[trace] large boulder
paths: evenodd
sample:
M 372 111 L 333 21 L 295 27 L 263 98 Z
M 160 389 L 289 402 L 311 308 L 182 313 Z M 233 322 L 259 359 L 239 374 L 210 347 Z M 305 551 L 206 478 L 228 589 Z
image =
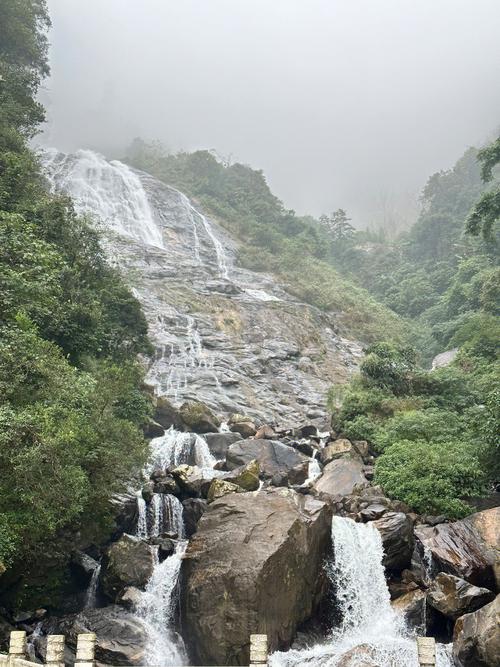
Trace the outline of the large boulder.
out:
M 208 433 L 203 436 L 208 446 L 211 453 L 219 460 L 225 459 L 227 451 L 230 445 L 242 439 L 241 435 L 239 433 L 227 432 L 222 433 Z
M 220 420 L 204 403 L 195 401 L 183 403 L 179 411 L 182 420 L 187 427 L 193 432 L 201 434 L 217 431 L 220 424 Z
M 499 663 L 500 651 L 500 594 L 494 601 L 478 610 L 460 617 L 455 624 L 453 646 L 453 656 L 457 664 L 461 667 L 497 667 Z
M 217 478 L 212 480 L 212 481 L 208 491 L 207 498 L 208 504 L 219 498 L 231 493 L 236 493 L 244 491 L 237 484 Z
M 385 568 L 392 572 L 398 572 L 410 566 L 414 544 L 413 531 L 413 522 L 407 515 L 401 512 L 386 512 L 380 519 L 373 521 L 373 525 L 377 528 L 381 535 L 384 551 L 383 563 Z
M 185 464 L 181 464 L 171 471 L 172 476 L 175 480 L 183 493 L 193 497 L 206 496 L 212 480 L 213 476 L 209 475 L 201 468 L 197 466 L 192 466 Z
M 102 608 L 85 610 L 74 616 L 65 617 L 58 622 L 57 631 L 65 635 L 68 647 L 74 651 L 78 634 L 92 632 L 96 634 L 96 658 L 98 662 L 109 665 L 142 665 L 146 663 L 146 657 L 145 650 L 148 639 L 146 629 L 142 623 L 136 616 L 117 605 L 112 605 Z
M 462 520 L 452 523 L 440 524 L 436 526 L 418 526 L 415 530 L 415 535 L 417 539 L 417 548 L 421 554 L 425 552 L 432 556 L 433 565 L 437 570 L 449 573 L 464 579 L 473 584 L 497 591 L 498 584 L 495 580 L 495 563 L 498 557 L 498 550 L 500 546 L 500 532 L 498 528 L 500 521 L 500 506 L 474 514 Z
M 474 586 L 463 579 L 454 576 L 446 573 L 439 573 L 432 583 L 428 596 L 429 603 L 436 609 L 444 615 L 454 620 L 464 614 L 473 612 L 492 601 L 495 597 L 494 593 L 487 589 Z
M 331 537 L 331 514 L 327 505 L 309 496 L 303 496 L 290 489 L 270 489 L 255 493 L 231 494 L 212 502 L 200 521 L 198 528 L 186 551 L 183 570 L 181 607 L 183 616 L 183 626 L 195 664 L 214 664 L 249 665 L 249 635 L 253 633 L 267 633 L 271 651 L 289 646 L 299 625 L 313 614 L 328 585 L 322 563 L 329 552 Z
M 161 396 L 156 399 L 156 403 L 154 417 L 155 422 L 165 429 L 169 428 L 172 426 L 177 429 L 182 428 L 182 420 L 179 412 L 166 397 Z M 157 434 L 161 436 L 161 433 Z
M 428 616 L 426 608 L 426 594 L 418 587 L 403 594 L 391 603 L 394 609 L 403 615 L 408 628 L 425 635 L 427 631 L 427 626 Z
M 356 457 L 357 453 L 353 448 L 352 443 L 346 439 L 337 439 L 324 447 L 320 454 L 321 462 L 326 465 L 327 464 L 334 460 L 345 456 L 354 454 Z
M 357 488 L 361 488 L 369 484 L 363 473 L 363 465 L 361 461 L 354 459 L 344 458 L 333 461 L 326 465 L 321 476 L 314 482 L 313 487 L 318 494 L 327 496 L 334 500 L 350 494 Z
M 101 576 L 101 583 L 103 591 L 110 599 L 115 600 L 125 587 L 132 586 L 141 588 L 145 586 L 152 574 L 155 563 L 155 550 L 150 546 L 138 538 L 130 535 L 124 535 L 109 547 L 105 555 L 104 566 Z
M 298 452 L 294 449 L 277 441 L 262 439 L 247 439 L 235 443 L 229 447 L 226 456 L 226 468 L 231 471 L 239 467 L 247 464 L 254 460 L 259 462 L 261 475 L 267 478 L 272 478 L 275 476 L 280 476 L 284 478 L 284 483 L 286 483 L 287 478 L 293 468 L 302 464 L 307 461 L 307 457 Z
M 182 501 L 183 509 L 183 517 L 185 534 L 189 538 L 196 532 L 198 523 L 201 517 L 205 511 L 207 506 L 207 502 L 205 499 L 195 498 L 188 498 Z
M 255 436 L 257 430 L 255 425 L 252 421 L 248 421 L 244 421 L 231 423 L 229 428 L 231 432 L 239 433 L 243 438 L 249 438 Z

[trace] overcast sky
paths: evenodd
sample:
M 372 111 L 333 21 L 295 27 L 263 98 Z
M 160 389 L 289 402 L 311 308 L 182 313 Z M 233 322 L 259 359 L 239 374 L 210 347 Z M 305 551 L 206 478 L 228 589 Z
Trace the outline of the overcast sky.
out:
M 316 214 L 343 206 L 362 227 L 395 208 L 405 216 L 430 173 L 450 167 L 466 148 L 491 138 L 500 125 L 500 2 L 496 0 L 48 0 L 52 20 L 51 43 L 52 75 L 41 94 L 50 116 L 44 141 L 67 151 L 86 146 L 117 155 L 135 136 L 163 141 L 171 150 L 211 148 L 264 171 L 272 188 L 290 208 Z

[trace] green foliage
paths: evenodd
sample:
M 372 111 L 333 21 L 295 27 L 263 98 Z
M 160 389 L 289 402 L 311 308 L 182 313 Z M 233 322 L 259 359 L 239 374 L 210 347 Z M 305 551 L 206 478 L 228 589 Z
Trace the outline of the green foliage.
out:
M 477 459 L 467 443 L 456 440 L 445 441 L 409 440 L 394 441 L 384 454 L 376 460 L 376 479 L 390 496 L 404 501 L 421 513 L 444 514 L 455 519 L 467 514 L 470 510 L 466 503 L 459 498 L 463 496 L 478 496 L 485 490 L 485 475 Z
M 42 77 L 48 73 L 46 32 L 49 22 L 43 0 L 0 0 L 0 471 L 0 563 L 25 570 L 47 553 L 57 553 L 60 568 L 67 561 L 73 540 L 60 538 L 65 532 L 83 531 L 90 539 L 110 526 L 111 510 L 109 499 L 114 493 L 125 489 L 130 479 L 146 457 L 146 446 L 141 429 L 150 411 L 150 401 L 142 389 L 143 372 L 136 360 L 137 353 L 150 351 L 146 322 L 138 303 L 115 270 L 107 265 L 96 231 L 85 220 L 76 216 L 69 199 L 48 195 L 36 158 L 27 144 L 43 117 L 43 110 L 35 97 Z M 48 572 L 46 586 L 51 587 L 54 579 Z
M 497 185 L 494 189 L 483 193 L 480 199 L 476 202 L 469 215 L 466 222 L 466 233 L 476 236 L 480 234 L 487 240 L 490 241 L 494 239 L 494 226 L 500 218 L 500 187 Z M 493 168 L 500 163 L 500 136 L 492 144 L 482 149 L 478 154 L 478 158 L 481 163 L 481 177 L 485 183 L 489 182 L 493 180 Z

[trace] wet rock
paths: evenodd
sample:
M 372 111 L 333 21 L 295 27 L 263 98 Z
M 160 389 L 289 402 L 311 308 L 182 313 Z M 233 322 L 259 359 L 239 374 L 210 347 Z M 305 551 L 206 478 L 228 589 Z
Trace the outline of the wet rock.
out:
M 317 449 L 310 440 L 303 439 L 297 442 L 291 442 L 290 445 L 300 452 L 309 457 L 312 457 L 317 450 Z
M 170 471 L 179 486 L 182 492 L 188 495 L 196 497 L 201 496 L 206 498 L 212 479 L 212 478 L 205 475 L 202 469 L 197 466 L 191 466 L 186 464 L 182 464 Z
M 255 435 L 257 430 L 253 422 L 248 421 L 239 422 L 233 423 L 229 427 L 231 432 L 239 433 L 243 438 L 249 438 Z
M 259 428 L 255 434 L 255 439 L 271 439 L 271 440 L 276 438 L 276 434 L 272 427 L 268 425 L 264 425 Z
M 337 663 L 337 667 L 374 667 L 374 648 L 367 644 L 361 644 L 349 650 L 343 655 Z
M 196 532 L 198 523 L 200 519 L 207 507 L 207 502 L 205 499 L 195 498 L 188 498 L 182 501 L 183 509 L 183 516 L 185 532 L 188 538 L 192 536 Z
M 208 504 L 219 498 L 231 493 L 237 493 L 243 491 L 238 485 L 228 481 L 221 479 L 212 479 L 212 481 L 208 491 L 207 498 Z
M 417 588 L 413 589 L 398 597 L 392 603 L 393 608 L 400 612 L 404 617 L 407 625 L 409 629 L 414 630 L 425 635 L 427 631 L 426 596 L 425 592 Z
M 141 665 L 146 663 L 145 649 L 147 642 L 147 635 L 145 627 L 137 617 L 118 605 L 112 605 L 102 608 L 85 610 L 74 616 L 63 618 L 58 624 L 58 632 L 66 636 L 66 642 L 71 649 L 75 650 L 77 635 L 83 633 L 95 632 L 96 636 L 96 660 L 107 665 Z
M 231 482 L 246 491 L 254 491 L 258 490 L 260 483 L 259 479 L 260 467 L 258 460 L 252 460 L 247 464 L 236 469 L 224 475 L 224 480 Z
M 154 416 L 154 420 L 162 427 L 166 429 L 173 427 L 177 429 L 181 429 L 183 424 L 181 416 L 179 412 L 166 397 L 161 396 L 156 399 L 156 404 Z
M 141 592 L 138 588 L 132 587 L 127 587 L 120 593 L 118 597 L 116 603 L 124 607 L 129 610 L 134 610 L 137 606 L 141 599 Z
M 370 465 L 365 465 L 363 468 L 363 472 L 366 478 L 371 482 L 374 478 L 374 466 Z
M 311 616 L 325 591 L 326 584 L 323 563 L 330 547 L 330 512 L 327 506 L 309 496 L 302 496 L 289 489 L 268 489 L 255 494 L 230 494 L 213 502 L 201 519 L 198 531 L 190 542 L 185 557 L 181 604 L 185 636 L 189 638 L 193 661 L 198 664 L 248 664 L 248 637 L 251 632 L 267 632 L 271 651 L 289 646 L 298 624 Z
M 287 478 L 287 482 L 289 486 L 299 486 L 303 484 L 308 479 L 309 475 L 309 461 L 303 461 L 303 462 L 293 467 L 288 473 Z
M 84 588 L 89 584 L 93 574 L 99 565 L 98 561 L 81 551 L 77 551 L 72 554 L 70 564 L 72 573 L 83 588 Z
M 428 595 L 429 603 L 442 614 L 454 620 L 464 614 L 473 612 L 492 601 L 495 597 L 494 593 L 487 589 L 474 586 L 463 579 L 444 573 L 439 573 L 433 582 Z
M 227 432 L 225 433 L 208 433 L 204 435 L 206 441 L 210 451 L 217 459 L 225 459 L 227 451 L 230 445 L 242 439 L 241 435 L 238 433 Z
M 461 667 L 497 667 L 500 654 L 500 634 L 499 630 L 500 624 L 500 594 L 494 601 L 478 610 L 460 617 L 455 623 L 453 645 L 453 656 L 457 664 Z
M 160 437 L 164 434 L 165 430 L 163 426 L 154 420 L 150 419 L 146 424 L 143 429 L 144 434 L 146 438 L 152 439 L 153 438 Z
M 306 457 L 293 449 L 277 441 L 251 439 L 237 442 L 230 446 L 227 452 L 226 459 L 226 466 L 229 471 L 255 460 L 259 462 L 261 474 L 266 478 L 271 478 L 275 475 L 281 475 L 286 479 L 290 471 L 296 466 L 301 464 L 307 460 Z
M 340 497 L 352 494 L 355 489 L 365 486 L 369 483 L 363 475 L 363 465 L 360 461 L 353 459 L 339 459 L 331 462 L 325 466 L 322 476 L 314 482 L 313 487 L 319 495 L 323 494 L 334 500 Z
M 383 564 L 386 569 L 393 572 L 397 572 L 410 567 L 412 554 L 414 545 L 413 530 L 413 522 L 406 514 L 398 512 L 386 512 L 381 518 L 374 521 L 374 525 L 380 532 L 384 549 L 384 553 Z
M 162 473 L 157 470 L 153 477 L 153 493 L 158 494 L 166 494 L 179 495 L 180 489 L 176 481 L 173 476 Z
M 152 500 L 154 493 L 154 483 L 151 481 L 147 481 L 142 487 L 141 492 L 142 498 L 148 503 Z
M 203 402 L 184 402 L 179 411 L 183 422 L 193 432 L 201 434 L 217 431 L 220 425 L 220 421 L 216 415 Z
M 353 446 L 349 440 L 345 439 L 338 439 L 324 447 L 320 454 L 320 459 L 323 464 L 327 464 L 334 460 L 354 452 Z
M 155 562 L 155 550 L 150 546 L 138 538 L 130 535 L 124 535 L 109 547 L 105 555 L 103 570 L 101 574 L 101 585 L 103 591 L 109 599 L 114 600 L 123 589 L 129 586 L 144 587 L 152 574 Z
M 496 590 L 495 572 L 494 565 L 497 559 L 497 551 L 500 546 L 500 532 L 498 528 L 500 521 L 500 508 L 492 508 L 472 515 L 464 519 L 452 523 L 440 524 L 434 527 L 424 526 L 417 526 L 415 530 L 418 550 L 422 553 L 425 547 L 432 556 L 433 564 L 440 571 L 446 572 L 462 578 L 470 583 L 487 588 L 491 590 Z
M 294 429 L 294 433 L 295 437 L 300 438 L 318 437 L 318 431 L 317 427 L 313 424 L 308 424 L 296 429 Z
M 386 506 L 382 504 L 378 503 L 369 504 L 366 508 L 360 510 L 360 514 L 363 521 L 367 522 L 376 520 L 380 518 L 388 511 Z

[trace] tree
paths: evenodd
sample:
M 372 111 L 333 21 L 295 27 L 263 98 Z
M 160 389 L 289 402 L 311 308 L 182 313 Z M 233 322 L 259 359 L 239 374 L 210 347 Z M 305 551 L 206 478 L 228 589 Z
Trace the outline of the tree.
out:
M 498 184 L 494 189 L 486 191 L 476 203 L 467 217 L 465 229 L 467 234 L 478 236 L 481 234 L 485 240 L 490 241 L 494 240 L 494 228 L 496 223 L 500 218 L 500 187 Z M 500 136 L 493 143 L 479 151 L 478 158 L 482 165 L 481 170 L 481 175 L 483 182 L 487 183 L 493 181 L 493 170 L 496 165 L 500 163 Z
M 344 244 L 352 240 L 355 233 L 354 227 L 350 223 L 351 219 L 347 217 L 346 211 L 340 208 L 330 214 L 330 216 L 322 215 L 319 219 L 321 223 L 328 231 L 334 241 Z

